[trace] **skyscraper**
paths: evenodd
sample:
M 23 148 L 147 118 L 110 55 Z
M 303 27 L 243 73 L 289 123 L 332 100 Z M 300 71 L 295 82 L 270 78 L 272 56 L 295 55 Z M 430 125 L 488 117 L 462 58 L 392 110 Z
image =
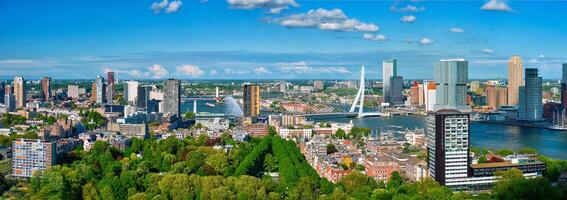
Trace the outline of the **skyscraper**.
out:
M 16 105 L 15 105 L 16 103 L 15 98 L 13 92 L 13 87 L 9 85 L 7 85 L 5 86 L 4 95 L 4 103 L 6 108 L 6 112 L 11 112 L 15 111 Z
M 389 97 L 388 102 L 390 106 L 401 105 L 405 104 L 404 103 L 403 88 L 403 77 L 401 76 L 391 76 L 389 82 L 390 80 L 390 85 L 389 93 L 390 93 Z
M 114 73 L 113 71 L 109 71 L 108 73 L 107 71 L 107 92 L 106 97 L 107 95 L 107 99 L 106 101 L 111 104 L 113 103 L 115 92 L 115 80 Z
M 135 104 L 136 98 L 137 100 L 138 88 L 138 82 L 136 81 L 127 81 L 125 85 L 124 95 L 125 97 L 124 99 L 130 104 Z
M 470 151 L 469 147 L 470 139 L 469 135 L 470 131 L 470 119 L 468 113 L 463 113 L 453 109 L 442 109 L 428 115 L 427 133 L 428 167 L 430 176 L 442 185 L 457 185 L 462 179 L 467 178 L 470 170 L 469 166 L 470 164 L 468 157 Z
M 519 91 L 519 107 L 518 114 L 520 120 L 531 121 L 538 121 L 542 120 L 543 109 L 542 98 L 542 77 L 538 77 L 538 70 L 535 68 L 525 68 L 525 86 L 520 86 Z
M 180 117 L 180 113 L 181 91 L 181 84 L 180 80 L 170 79 L 169 79 L 165 81 L 164 88 L 164 102 L 163 100 L 164 105 L 163 110 L 164 108 L 164 113 L 168 113 L 178 115 L 176 116 Z
M 41 79 L 42 91 L 43 97 L 45 102 L 47 102 L 51 100 L 51 90 L 52 82 L 51 77 L 44 77 Z
M 567 109 L 567 63 L 563 63 L 562 70 L 561 90 L 561 103 L 563 108 Z
M 390 94 L 391 85 L 390 87 L 391 82 L 391 80 L 390 82 L 391 77 L 397 76 L 397 59 L 389 59 L 391 60 L 387 60 L 383 61 L 383 74 L 382 72 L 383 78 L 383 92 L 384 102 L 390 103 L 391 92 Z
M 260 111 L 260 86 L 256 85 L 246 84 L 243 88 L 243 108 L 244 116 L 249 117 L 253 117 L 259 115 Z
M 435 67 L 434 74 L 435 72 L 436 94 L 436 99 L 435 110 L 450 108 L 460 110 L 467 110 L 471 108 L 467 104 L 467 93 L 468 71 L 468 62 L 463 59 L 450 59 L 448 60 L 441 60 Z
M 519 92 L 519 88 L 520 86 L 524 86 L 523 73 L 523 60 L 518 56 L 512 56 L 508 62 L 508 100 L 507 104 L 510 105 L 516 105 L 518 104 Z
M 5 94 L 5 90 L 6 86 L 4 81 L 0 81 L 0 95 L 3 95 Z M 4 104 L 5 103 L 4 98 L 3 96 L 0 99 L 0 103 Z
M 104 77 L 100 76 L 97 76 L 95 81 L 96 89 L 96 93 L 95 91 L 96 97 L 96 103 L 101 104 L 106 103 L 106 92 L 107 92 L 106 88 L 107 86 L 105 82 Z
M 13 92 L 15 97 L 16 103 L 16 107 L 19 108 L 24 107 L 26 103 L 27 98 L 26 95 L 26 90 L 25 88 L 26 86 L 24 78 L 22 77 L 16 76 L 18 77 L 15 77 L 13 85 Z
M 136 102 L 137 108 L 142 110 L 146 110 L 148 106 L 149 95 L 151 88 L 152 87 L 146 86 L 138 86 L 137 91 L 137 97 Z

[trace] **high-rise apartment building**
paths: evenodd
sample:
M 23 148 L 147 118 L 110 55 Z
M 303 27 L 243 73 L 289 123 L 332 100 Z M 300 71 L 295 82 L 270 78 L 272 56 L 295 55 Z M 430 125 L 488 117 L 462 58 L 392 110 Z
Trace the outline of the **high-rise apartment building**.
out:
M 150 96 L 151 87 L 147 86 L 138 86 L 137 90 L 137 94 L 136 105 L 138 109 L 145 110 L 147 109 L 148 105 L 149 96 Z
M 434 107 L 434 106 L 436 103 L 436 84 L 432 81 L 424 81 L 424 102 L 426 110 L 427 111 L 433 111 Z
M 107 86 L 105 82 L 104 77 L 100 76 L 97 76 L 95 80 L 96 90 L 95 95 L 96 93 L 96 103 L 101 104 L 106 103 L 107 98 L 106 95 L 107 90 Z
M 107 71 L 107 92 L 106 97 L 107 95 L 107 99 L 106 101 L 111 104 L 112 104 L 114 99 L 115 93 L 115 74 L 113 71 L 109 71 L 108 73 Z
M 25 90 L 26 84 L 24 78 L 22 77 L 16 76 L 18 77 L 15 77 L 13 85 L 13 92 L 15 97 L 16 103 L 16 107 L 18 108 L 25 107 L 27 98 L 26 95 L 26 88 Z
M 538 70 L 535 68 L 525 68 L 525 86 L 520 86 L 519 91 L 519 102 L 518 115 L 520 120 L 529 121 L 538 121 L 542 120 L 543 111 L 542 94 L 542 77 L 538 77 Z
M 92 83 L 91 88 L 91 94 L 90 98 L 91 102 L 92 102 L 96 103 L 97 95 L 97 88 L 96 81 Z
M 324 81 L 320 80 L 317 80 L 313 82 L 314 88 L 318 90 L 323 90 L 324 88 Z
M 168 113 L 177 115 L 179 118 L 180 114 L 181 90 L 181 80 L 169 79 L 165 81 L 164 88 L 164 96 L 163 105 L 164 113 Z
M 51 141 L 35 139 L 32 140 L 28 139 L 18 139 L 13 142 L 13 158 L 12 175 L 16 177 L 28 178 L 32 177 L 34 171 L 41 171 L 46 169 L 51 166 L 56 164 L 57 152 L 57 145 L 56 141 Z
M 519 92 L 519 88 L 520 86 L 524 86 L 523 71 L 523 60 L 518 56 L 512 56 L 508 62 L 508 100 L 507 104 L 510 105 L 516 105 L 518 104 Z
M 52 81 L 51 77 L 43 77 L 41 80 L 42 90 L 43 98 L 45 102 L 46 102 L 50 101 L 52 97 L 51 92 L 52 85 Z
M 124 94 L 125 98 L 124 99 L 130 104 L 135 104 L 136 99 L 137 101 L 138 87 L 139 83 L 136 81 L 128 81 L 125 83 L 125 87 Z
M 390 102 L 390 98 L 391 94 L 390 92 L 391 88 L 390 83 L 391 85 L 391 80 L 390 82 L 391 77 L 397 76 L 397 59 L 389 59 L 391 60 L 387 60 L 383 61 L 382 73 L 383 77 L 382 79 L 383 81 L 383 92 L 384 102 Z
M 469 166 L 470 162 L 468 158 L 470 151 L 469 147 L 470 139 L 469 135 L 470 131 L 470 118 L 468 113 L 463 113 L 457 110 L 451 109 L 443 109 L 436 112 L 432 112 L 428 115 L 427 132 L 428 168 L 430 176 L 442 185 L 460 185 L 459 180 L 467 179 L 470 170 Z
M 403 87 L 403 77 L 401 76 L 391 76 L 389 82 L 390 80 L 390 88 L 389 93 L 390 93 L 389 97 L 388 102 L 390 106 L 402 105 L 404 104 Z
M 419 106 L 420 98 L 421 98 L 420 94 L 419 85 L 416 81 L 414 81 L 410 89 L 410 97 L 411 103 L 410 101 L 411 106 Z
M 67 94 L 67 96 L 73 99 L 78 99 L 79 97 L 79 86 L 77 85 L 68 85 Z
M 260 86 L 256 85 L 246 84 L 243 88 L 243 108 L 244 116 L 248 117 L 252 117 L 256 116 L 260 114 Z
M 435 110 L 450 108 L 460 110 L 469 110 L 470 108 L 467 104 L 467 93 L 468 71 L 468 62 L 463 59 L 449 59 L 447 60 L 440 60 L 435 67 L 434 74 L 435 72 L 436 94 L 436 99 Z
M 496 109 L 500 106 L 507 105 L 508 103 L 508 88 L 504 86 L 500 86 L 491 85 L 487 86 L 487 105 L 491 107 L 492 109 Z

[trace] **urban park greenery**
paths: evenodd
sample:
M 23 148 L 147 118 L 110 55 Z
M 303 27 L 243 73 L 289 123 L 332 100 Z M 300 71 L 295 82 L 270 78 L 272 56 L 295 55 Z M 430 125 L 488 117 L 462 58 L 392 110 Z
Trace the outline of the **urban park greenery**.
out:
M 356 170 L 336 183 L 331 183 L 327 179 L 319 177 L 315 170 L 308 164 L 294 142 L 283 139 L 275 135 L 274 130 L 270 128 L 270 135 L 260 138 L 253 138 L 248 142 L 239 142 L 233 140 L 225 134 L 220 138 L 212 139 L 202 136 L 182 140 L 172 137 L 163 140 L 149 139 L 133 139 L 131 146 L 124 150 L 119 150 L 104 142 L 95 142 L 90 151 L 85 151 L 80 147 L 66 155 L 58 164 L 41 173 L 37 173 L 29 180 L 14 184 L 1 180 L 0 184 L 4 198 L 27 199 L 105 199 L 116 200 L 129 199 L 133 200 L 152 199 L 344 199 L 513 199 L 528 192 L 516 194 L 516 188 L 531 187 L 530 191 L 538 192 L 528 197 L 545 199 L 566 197 L 565 192 L 551 185 L 547 178 L 525 179 L 510 172 L 495 188 L 491 194 L 473 195 L 461 192 L 455 193 L 431 179 L 427 179 L 413 183 L 405 182 L 397 172 L 393 172 L 391 180 L 384 182 L 380 182 Z

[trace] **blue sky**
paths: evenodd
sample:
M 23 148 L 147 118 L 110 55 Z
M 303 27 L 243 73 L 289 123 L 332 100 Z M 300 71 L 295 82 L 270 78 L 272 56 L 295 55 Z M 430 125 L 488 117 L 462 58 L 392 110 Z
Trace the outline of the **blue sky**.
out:
M 29 77 L 51 76 L 55 78 L 92 78 L 109 70 L 116 71 L 118 77 L 124 79 L 152 78 L 213 79 L 256 79 L 260 78 L 287 79 L 356 79 L 360 66 L 365 65 L 369 79 L 380 79 L 382 59 L 399 58 L 399 74 L 410 79 L 431 79 L 435 60 L 450 58 L 464 58 L 469 60 L 469 78 L 505 78 L 507 74 L 507 59 L 513 55 L 521 55 L 529 67 L 538 67 L 543 78 L 559 78 L 560 63 L 567 62 L 567 1 L 559 1 L 409 1 L 337 0 L 333 1 L 313 0 L 166 0 L 144 1 L 140 0 L 54 1 L 0 1 L 0 75 L 7 76 L 21 75 Z

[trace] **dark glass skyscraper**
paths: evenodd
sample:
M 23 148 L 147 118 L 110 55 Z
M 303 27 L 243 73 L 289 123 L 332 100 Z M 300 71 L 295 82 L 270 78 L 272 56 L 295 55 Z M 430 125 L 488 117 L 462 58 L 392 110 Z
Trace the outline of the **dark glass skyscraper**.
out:
M 170 79 L 169 79 L 165 81 L 164 88 L 164 106 L 163 104 L 164 113 L 177 114 L 175 115 L 180 116 L 180 112 L 181 92 L 181 84 L 180 80 Z
M 542 77 L 538 77 L 538 69 L 534 68 L 525 68 L 525 86 L 520 86 L 519 91 L 519 107 L 518 114 L 520 120 L 529 121 L 539 121 L 543 119 L 542 87 Z

